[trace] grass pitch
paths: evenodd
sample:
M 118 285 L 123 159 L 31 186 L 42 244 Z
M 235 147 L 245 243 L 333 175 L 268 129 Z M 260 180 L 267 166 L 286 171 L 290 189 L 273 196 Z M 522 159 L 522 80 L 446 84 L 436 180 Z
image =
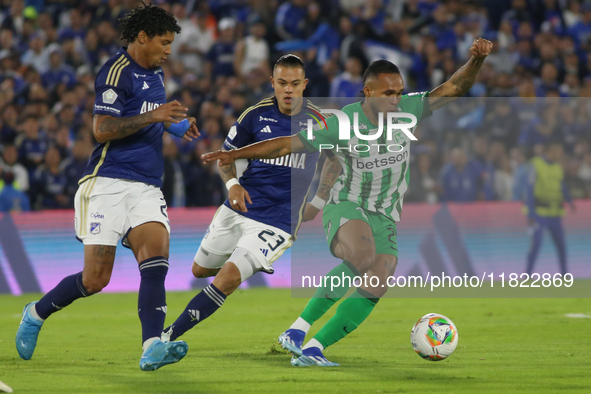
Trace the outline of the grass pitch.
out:
M 254 289 L 236 292 L 216 314 L 182 337 L 189 345 L 189 353 L 181 362 L 153 372 L 141 372 L 138 365 L 141 351 L 140 323 L 136 313 L 137 294 L 101 294 L 77 302 L 51 317 L 42 329 L 32 361 L 22 361 L 13 344 L 23 305 L 39 296 L 0 296 L 0 380 L 11 386 L 16 393 L 198 393 L 227 392 L 260 393 L 305 392 L 328 393 L 399 393 L 432 392 L 444 393 L 591 392 L 591 362 L 588 354 L 591 337 L 590 318 L 566 318 L 567 313 L 591 315 L 591 299 L 382 299 L 363 326 L 326 352 L 328 359 L 343 364 L 337 368 L 297 368 L 290 365 L 290 357 L 276 345 L 276 337 L 294 321 L 308 300 L 291 299 L 289 290 Z M 448 360 L 437 362 L 422 361 L 412 350 L 409 339 L 410 330 L 417 319 L 427 312 L 438 312 L 450 317 L 459 329 L 459 346 Z M 172 322 L 195 293 L 168 293 L 168 323 Z M 313 327 L 312 334 L 333 314 L 333 310 Z

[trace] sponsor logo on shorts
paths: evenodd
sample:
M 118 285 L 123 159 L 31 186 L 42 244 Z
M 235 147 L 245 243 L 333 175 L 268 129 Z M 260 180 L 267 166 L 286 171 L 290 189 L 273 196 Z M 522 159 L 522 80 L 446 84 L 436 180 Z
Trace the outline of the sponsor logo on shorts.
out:
M 265 249 L 261 248 L 260 250 L 265 257 L 267 257 L 268 253 L 268 249 Z
M 100 227 L 101 223 L 97 222 L 93 222 L 91 223 L 90 224 L 90 233 L 93 235 L 99 234 L 100 232 Z
M 91 216 L 90 214 L 91 219 L 103 219 L 106 217 L 102 214 L 98 213 L 91 213 Z

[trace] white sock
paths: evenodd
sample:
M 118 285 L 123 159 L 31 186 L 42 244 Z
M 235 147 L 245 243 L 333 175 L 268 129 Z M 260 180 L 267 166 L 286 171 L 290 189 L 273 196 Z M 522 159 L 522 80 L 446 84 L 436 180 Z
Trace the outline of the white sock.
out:
M 153 337 L 151 338 L 150 338 L 144 342 L 142 347 L 144 352 L 155 340 L 160 340 L 160 338 L 158 337 Z
M 320 349 L 321 352 L 322 350 L 323 352 L 324 348 L 320 343 L 319 341 L 313 338 L 303 347 L 302 351 L 308 348 L 315 347 Z
M 45 319 L 40 318 L 36 310 L 36 305 L 32 305 L 31 309 L 30 307 L 30 312 L 33 318 L 38 319 L 36 320 L 44 321 Z
M 295 329 L 303 331 L 307 334 L 309 330 L 312 326 L 302 318 L 298 316 L 298 319 L 291 325 L 290 329 Z

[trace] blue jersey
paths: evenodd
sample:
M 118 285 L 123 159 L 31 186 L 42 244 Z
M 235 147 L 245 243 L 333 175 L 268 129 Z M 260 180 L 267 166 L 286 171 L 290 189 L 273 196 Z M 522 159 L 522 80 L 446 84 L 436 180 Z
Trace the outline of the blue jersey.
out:
M 93 115 L 108 115 L 114 117 L 132 117 L 153 110 L 166 102 L 166 97 L 162 69 L 147 69 L 140 66 L 130 57 L 125 48 L 121 48 L 100 70 L 95 81 L 96 96 Z M 99 176 L 137 181 L 156 186 L 161 188 L 163 169 L 162 138 L 164 130 L 164 123 L 154 123 L 124 138 L 99 144 L 95 149 L 79 183 L 83 182 L 92 177 Z
M 253 203 L 247 205 L 248 212 L 237 212 L 249 218 L 281 229 L 295 236 L 300 224 L 306 199 L 317 165 L 319 152 L 300 152 L 274 159 L 260 159 L 250 160 L 247 168 L 240 179 L 240 184 L 249 194 Z M 224 149 L 229 150 L 240 148 L 250 144 L 278 137 L 290 136 L 307 127 L 307 120 L 310 116 L 308 108 L 317 111 L 321 110 L 309 102 L 305 103 L 306 107 L 297 115 L 289 116 L 280 112 L 275 97 L 264 100 L 244 112 L 230 130 L 224 144 Z M 227 199 L 225 205 L 232 209 Z

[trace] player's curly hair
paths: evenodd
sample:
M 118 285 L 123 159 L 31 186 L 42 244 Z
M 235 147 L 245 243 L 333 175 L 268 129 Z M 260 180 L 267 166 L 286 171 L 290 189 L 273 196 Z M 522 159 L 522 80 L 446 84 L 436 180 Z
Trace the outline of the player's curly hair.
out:
M 122 40 L 128 43 L 134 42 L 141 30 L 145 31 L 148 37 L 152 38 L 158 36 L 164 35 L 168 32 L 181 33 L 181 28 L 172 14 L 160 7 L 150 4 L 146 5 L 142 0 L 142 5 L 135 8 L 124 17 L 119 19 L 120 37 Z

